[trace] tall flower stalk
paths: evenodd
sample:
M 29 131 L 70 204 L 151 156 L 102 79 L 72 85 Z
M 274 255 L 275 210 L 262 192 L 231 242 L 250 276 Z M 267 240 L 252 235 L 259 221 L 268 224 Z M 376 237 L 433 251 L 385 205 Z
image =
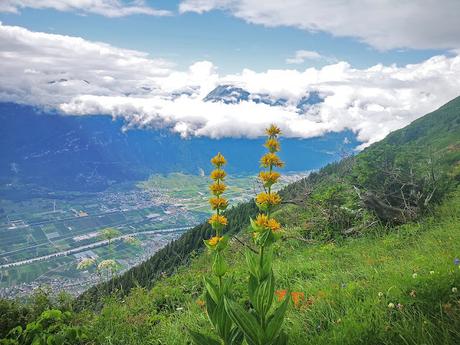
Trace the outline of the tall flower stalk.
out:
M 189 330 L 190 334 L 194 342 L 199 345 L 240 345 L 243 340 L 243 335 L 237 326 L 236 327 L 225 310 L 224 298 L 228 295 L 231 282 L 226 276 L 228 266 L 224 257 L 224 251 L 228 244 L 228 236 L 224 235 L 223 231 L 227 223 L 227 219 L 222 213 L 228 206 L 228 200 L 222 196 L 226 189 L 225 180 L 226 174 L 222 167 L 227 163 L 224 156 L 219 153 L 210 160 L 215 169 L 211 172 L 210 177 L 213 181 L 209 188 L 212 196 L 209 200 L 210 205 L 214 213 L 208 221 L 212 228 L 214 233 L 212 237 L 204 242 L 213 257 L 212 270 L 213 278 L 205 277 L 204 282 L 206 288 L 205 299 L 206 309 L 208 317 L 214 329 L 219 337 L 219 341 L 201 333 Z
M 272 244 L 281 237 L 281 227 L 279 223 L 272 215 L 273 210 L 281 201 L 280 195 L 272 190 L 273 185 L 278 181 L 280 175 L 274 168 L 281 168 L 284 164 L 277 155 L 280 150 L 280 144 L 278 138 L 281 133 L 280 129 L 273 124 L 265 130 L 268 137 L 264 145 L 269 151 L 260 159 L 261 167 L 266 169 L 260 172 L 259 177 L 264 187 L 264 191 L 256 196 L 255 202 L 260 211 L 255 220 L 251 219 L 251 225 L 250 229 L 254 243 L 258 248 L 258 253 L 246 252 L 246 260 L 249 272 L 248 293 L 252 308 L 249 311 L 227 297 L 224 298 L 225 309 L 232 320 L 243 333 L 247 345 L 287 345 L 287 336 L 281 329 L 284 318 L 289 302 L 289 293 L 278 307 L 274 307 L 275 279 L 272 268 L 273 253 Z

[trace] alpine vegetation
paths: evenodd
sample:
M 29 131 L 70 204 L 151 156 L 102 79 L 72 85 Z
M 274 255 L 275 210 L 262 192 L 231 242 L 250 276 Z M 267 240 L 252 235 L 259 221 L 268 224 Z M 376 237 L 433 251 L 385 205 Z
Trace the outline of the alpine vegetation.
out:
M 219 152 L 211 161 L 216 168 L 211 174 L 212 183 L 210 189 L 213 196 L 210 200 L 211 208 L 216 212 L 208 219 L 216 235 L 204 241 L 213 256 L 212 272 L 216 279 L 204 278 L 206 289 L 205 299 L 207 315 L 214 329 L 220 338 L 219 342 L 203 334 L 189 331 L 196 344 L 242 344 L 244 339 L 249 345 L 276 345 L 287 344 L 287 336 L 281 329 L 285 313 L 289 303 L 289 298 L 285 297 L 282 303 L 274 309 L 275 285 L 275 279 L 272 268 L 273 252 L 272 245 L 281 235 L 281 225 L 272 215 L 273 208 L 281 202 L 281 198 L 278 193 L 272 191 L 272 187 L 279 180 L 280 174 L 273 168 L 281 168 L 284 164 L 276 154 L 281 149 L 278 137 L 282 131 L 272 124 L 266 131 L 268 137 L 264 145 L 269 151 L 260 159 L 261 167 L 265 169 L 259 173 L 259 178 L 262 184 L 264 191 L 258 194 L 255 201 L 259 211 L 255 220 L 251 218 L 249 230 L 252 236 L 253 243 L 257 246 L 258 250 L 254 252 L 246 251 L 246 260 L 249 272 L 248 289 L 250 308 L 247 310 L 234 301 L 231 293 L 232 277 L 226 277 L 227 267 L 224 257 L 224 252 L 228 244 L 228 236 L 222 235 L 223 229 L 227 224 L 227 219 L 220 213 L 228 207 L 228 202 L 222 195 L 226 188 L 224 181 L 226 174 L 222 168 L 226 163 L 225 159 Z

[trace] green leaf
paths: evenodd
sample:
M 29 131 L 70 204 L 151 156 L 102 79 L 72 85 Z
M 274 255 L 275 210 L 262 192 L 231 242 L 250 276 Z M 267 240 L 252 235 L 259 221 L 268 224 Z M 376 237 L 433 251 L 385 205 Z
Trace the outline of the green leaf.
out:
M 212 298 L 209 293 L 210 292 L 206 292 L 205 297 L 206 308 L 208 316 L 208 317 L 213 326 L 216 327 L 216 323 L 217 321 L 215 312 L 217 308 L 217 305 Z
M 273 343 L 273 345 L 287 345 L 288 343 L 288 337 L 282 330 L 278 336 Z
M 273 302 L 274 292 L 274 277 L 272 271 L 267 277 L 267 278 L 260 282 L 256 288 L 254 295 L 253 303 L 255 308 L 260 315 L 266 315 L 269 311 Z
M 227 270 L 227 265 L 224 258 L 221 254 L 220 252 L 216 252 L 212 268 L 213 271 L 216 276 L 220 277 L 224 276 Z
M 193 341 L 196 345 L 221 345 L 220 342 L 210 337 L 194 331 L 190 330 L 188 330 L 189 333 Z
M 217 304 L 219 301 L 220 297 L 220 293 L 218 288 L 209 278 L 205 277 L 204 278 L 204 283 L 207 290 L 211 297 L 214 301 Z
M 238 345 L 242 344 L 244 338 L 244 334 L 242 332 L 239 328 L 235 326 L 235 327 L 232 328 L 230 332 L 230 344 L 234 345 Z
M 267 325 L 266 331 L 267 339 L 272 339 L 276 338 L 280 331 L 284 318 L 285 313 L 287 309 L 290 300 L 289 295 L 290 297 L 290 292 L 288 292 L 283 302 L 274 312 L 270 319 L 270 320 Z
M 246 251 L 245 256 L 246 258 L 246 262 L 250 273 L 255 276 L 258 277 L 259 277 L 259 267 L 258 256 L 254 253 L 250 251 Z
M 217 306 L 215 313 L 216 317 L 216 328 L 220 337 L 225 340 L 226 343 L 228 343 L 230 339 L 231 335 L 230 333 L 232 325 L 232 321 L 228 315 L 225 309 L 224 302 L 222 299 L 221 301 Z
M 265 248 L 265 252 L 263 258 L 261 268 L 260 266 L 259 280 L 265 279 L 269 274 L 272 274 L 272 269 L 273 253 L 273 249 L 271 248 Z
M 239 305 L 233 301 L 225 297 L 224 298 L 225 304 L 225 308 L 228 314 L 233 321 L 241 330 L 244 334 L 248 343 L 253 344 L 262 345 L 263 337 L 264 333 L 261 327 L 258 323 L 255 317 L 245 310 Z

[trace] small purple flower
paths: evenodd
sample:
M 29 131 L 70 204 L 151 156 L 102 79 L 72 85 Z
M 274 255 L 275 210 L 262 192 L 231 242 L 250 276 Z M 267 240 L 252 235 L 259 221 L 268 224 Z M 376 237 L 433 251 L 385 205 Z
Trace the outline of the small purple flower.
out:
M 459 258 L 455 258 L 454 261 L 454 265 L 458 266 L 459 264 L 460 266 L 460 259 Z

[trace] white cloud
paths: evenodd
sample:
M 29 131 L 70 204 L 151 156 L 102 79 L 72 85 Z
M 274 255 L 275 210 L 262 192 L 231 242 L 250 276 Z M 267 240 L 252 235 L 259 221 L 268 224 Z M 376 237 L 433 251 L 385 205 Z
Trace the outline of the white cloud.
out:
M 128 126 L 167 127 L 184 136 L 235 137 L 255 137 L 263 134 L 264 127 L 273 122 L 281 126 L 286 136 L 308 138 L 332 131 L 353 130 L 366 145 L 379 140 L 392 131 L 437 108 L 460 93 L 460 55 L 436 56 L 420 63 L 403 66 L 376 65 L 366 69 L 357 69 L 344 62 L 333 63 L 320 68 L 309 68 L 303 71 L 288 69 L 269 70 L 260 73 L 247 69 L 233 75 L 220 75 L 215 65 L 208 61 L 197 62 L 184 71 L 177 71 L 171 62 L 152 58 L 141 52 L 117 48 L 107 44 L 87 41 L 80 38 L 35 32 L 19 27 L 0 25 L 0 101 L 11 101 L 54 108 L 71 115 L 105 114 L 126 118 Z M 265 94 L 273 98 L 284 98 L 288 102 L 281 107 L 246 101 L 235 104 L 204 102 L 203 98 L 218 85 L 235 85 L 255 94 Z M 325 100 L 301 112 L 295 105 L 312 91 L 319 92 Z
M 286 59 L 286 63 L 291 64 L 301 64 L 305 62 L 307 60 L 320 60 L 324 58 L 322 55 L 315 51 L 303 50 L 297 50 L 294 56 Z
M 42 9 L 52 9 L 60 11 L 76 11 L 82 13 L 90 13 L 97 14 L 109 17 L 119 17 L 137 14 L 141 14 L 157 16 L 164 16 L 172 14 L 168 11 L 155 9 L 145 4 L 145 1 L 140 0 L 136 1 L 104 0 L 19 0 L 0 0 L 0 12 L 19 13 L 21 9 L 25 8 Z
M 268 26 L 289 26 L 311 31 L 320 31 L 327 32 L 335 36 L 356 38 L 372 46 L 382 50 L 397 48 L 422 48 L 447 49 L 460 47 L 460 24 L 459 26 L 460 0 L 422 0 L 412 1 L 388 0 L 288 0 L 183 0 L 179 8 L 181 12 L 194 12 L 201 13 L 217 9 L 227 11 L 237 17 L 252 23 Z

